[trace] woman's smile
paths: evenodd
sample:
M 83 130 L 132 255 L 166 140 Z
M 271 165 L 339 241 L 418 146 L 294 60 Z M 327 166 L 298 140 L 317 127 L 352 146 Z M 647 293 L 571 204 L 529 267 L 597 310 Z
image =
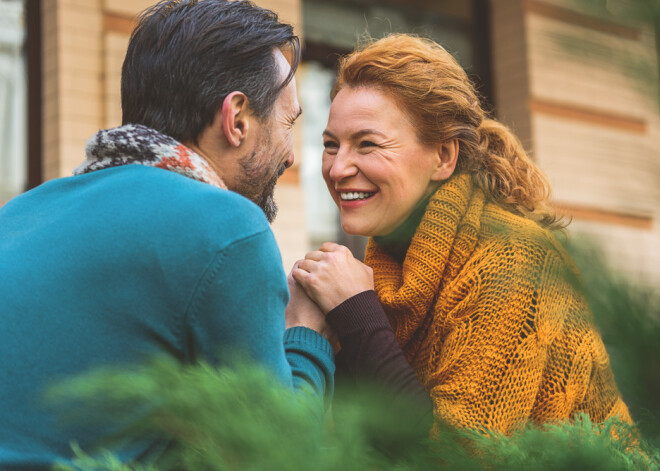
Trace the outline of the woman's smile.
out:
M 370 198 L 377 193 L 375 192 L 348 191 L 339 191 L 339 194 L 342 201 L 345 202 L 362 201 Z
M 348 233 L 370 236 L 387 235 L 404 221 L 417 204 L 437 186 L 435 172 L 440 160 L 437 147 L 423 144 L 419 142 L 415 129 L 408 118 L 393 99 L 380 90 L 366 87 L 342 89 L 336 96 L 332 104 L 328 124 L 324 134 L 323 175 L 332 196 L 340 211 L 342 228 Z

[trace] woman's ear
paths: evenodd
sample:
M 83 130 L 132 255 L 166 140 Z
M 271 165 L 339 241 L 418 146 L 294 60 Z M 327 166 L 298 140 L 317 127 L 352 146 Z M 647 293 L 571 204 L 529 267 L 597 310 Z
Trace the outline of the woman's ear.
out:
M 248 106 L 248 99 L 244 93 L 235 90 L 224 99 L 221 110 L 221 117 L 222 129 L 229 144 L 233 147 L 239 147 L 246 138 L 249 128 L 249 123 L 252 116 Z
M 438 154 L 437 165 L 431 177 L 431 181 L 443 181 L 449 178 L 454 173 L 459 153 L 459 143 L 457 139 L 452 139 L 439 145 L 437 150 Z

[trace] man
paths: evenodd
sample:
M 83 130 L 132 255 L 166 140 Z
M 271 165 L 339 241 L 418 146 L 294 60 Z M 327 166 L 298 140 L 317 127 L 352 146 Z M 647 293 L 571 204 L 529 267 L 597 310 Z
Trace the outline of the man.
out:
M 71 177 L 51 181 L 12 200 L 0 210 L 0 378 L 0 469 L 44 469 L 71 456 L 70 441 L 77 440 L 85 451 L 109 433 L 102 423 L 90 431 L 64 431 L 41 401 L 41 393 L 50 383 L 104 365 L 133 365 L 152 355 L 167 354 L 187 365 L 203 359 L 222 366 L 237 352 L 249 356 L 294 389 L 310 385 L 318 395 L 328 397 L 332 390 L 333 355 L 324 318 L 317 310 L 296 309 L 296 317 L 285 311 L 289 296 L 278 249 L 268 223 L 276 214 L 272 190 L 279 175 L 293 163 L 291 128 L 300 112 L 293 75 L 299 60 L 299 43 L 290 26 L 279 22 L 275 14 L 246 2 L 180 0 L 160 3 L 144 13 L 131 37 L 122 73 L 123 127 L 98 132 L 88 143 L 86 160 Z M 154 450 L 148 441 L 117 451 L 124 460 L 140 459 Z

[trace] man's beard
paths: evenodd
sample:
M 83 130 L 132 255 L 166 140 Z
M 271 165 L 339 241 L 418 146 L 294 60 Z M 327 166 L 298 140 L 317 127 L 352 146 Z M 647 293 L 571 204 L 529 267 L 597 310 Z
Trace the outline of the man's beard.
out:
M 239 163 L 242 173 L 240 180 L 233 190 L 238 193 L 246 197 L 258 205 L 263 211 L 269 223 L 272 223 L 277 213 L 278 208 L 274 200 L 274 189 L 278 179 L 286 169 L 286 164 L 283 164 L 274 174 L 270 175 L 272 168 L 268 165 L 268 161 L 262 157 L 271 150 L 270 136 L 266 133 L 259 141 L 255 149 L 249 154 L 240 159 Z
M 274 190 L 278 179 L 283 174 L 287 167 L 283 164 L 268 182 L 265 186 L 260 199 L 254 202 L 260 207 L 261 207 L 265 214 L 269 223 L 272 223 L 277 215 L 278 207 L 274 199 Z

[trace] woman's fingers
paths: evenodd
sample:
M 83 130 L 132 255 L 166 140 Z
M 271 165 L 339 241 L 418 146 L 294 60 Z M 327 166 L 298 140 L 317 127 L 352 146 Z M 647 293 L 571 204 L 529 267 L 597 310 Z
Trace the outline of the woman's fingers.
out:
M 302 286 L 305 291 L 310 295 L 309 291 L 309 287 L 311 283 L 311 279 L 313 276 L 308 269 L 305 269 L 300 262 L 297 267 L 295 265 L 291 272 L 292 277 L 298 284 Z
M 317 265 L 318 263 L 317 261 L 313 260 L 303 259 L 305 260 L 300 260 L 297 265 L 297 268 L 306 271 L 306 272 L 311 273 Z
M 294 264 L 290 272 L 289 271 L 288 277 L 292 277 L 292 274 L 294 270 L 298 269 L 299 264 L 301 260 L 297 260 Z
M 294 267 L 291 272 L 292 278 L 315 303 L 319 304 L 319 300 L 317 296 L 316 290 L 313 288 L 314 284 L 313 275 L 304 269 L 298 267 Z
M 305 256 L 305 260 L 311 260 L 320 261 L 324 257 L 324 253 L 319 250 L 315 250 L 317 251 L 312 251 L 307 253 Z
M 304 284 L 309 273 L 308 271 L 301 267 L 301 265 L 305 260 L 299 260 L 294 263 L 289 275 L 293 280 L 304 288 Z
M 333 242 L 326 242 L 321 245 L 319 249 L 309 252 L 305 256 L 305 260 L 312 260 L 317 262 L 329 259 L 329 257 L 333 257 L 333 253 L 338 253 L 345 252 L 343 253 L 353 259 L 351 252 L 347 247 L 337 244 Z
M 347 247 L 342 246 L 333 242 L 324 242 L 320 247 L 318 250 L 322 252 L 331 252 L 339 250 Z
M 326 241 L 318 250 L 309 252 L 304 259 L 297 262 L 291 272 L 293 278 L 304 290 L 311 299 L 326 313 L 348 298 L 365 290 L 373 289 L 373 277 L 371 269 L 358 260 L 354 258 L 349 249 L 344 246 Z

